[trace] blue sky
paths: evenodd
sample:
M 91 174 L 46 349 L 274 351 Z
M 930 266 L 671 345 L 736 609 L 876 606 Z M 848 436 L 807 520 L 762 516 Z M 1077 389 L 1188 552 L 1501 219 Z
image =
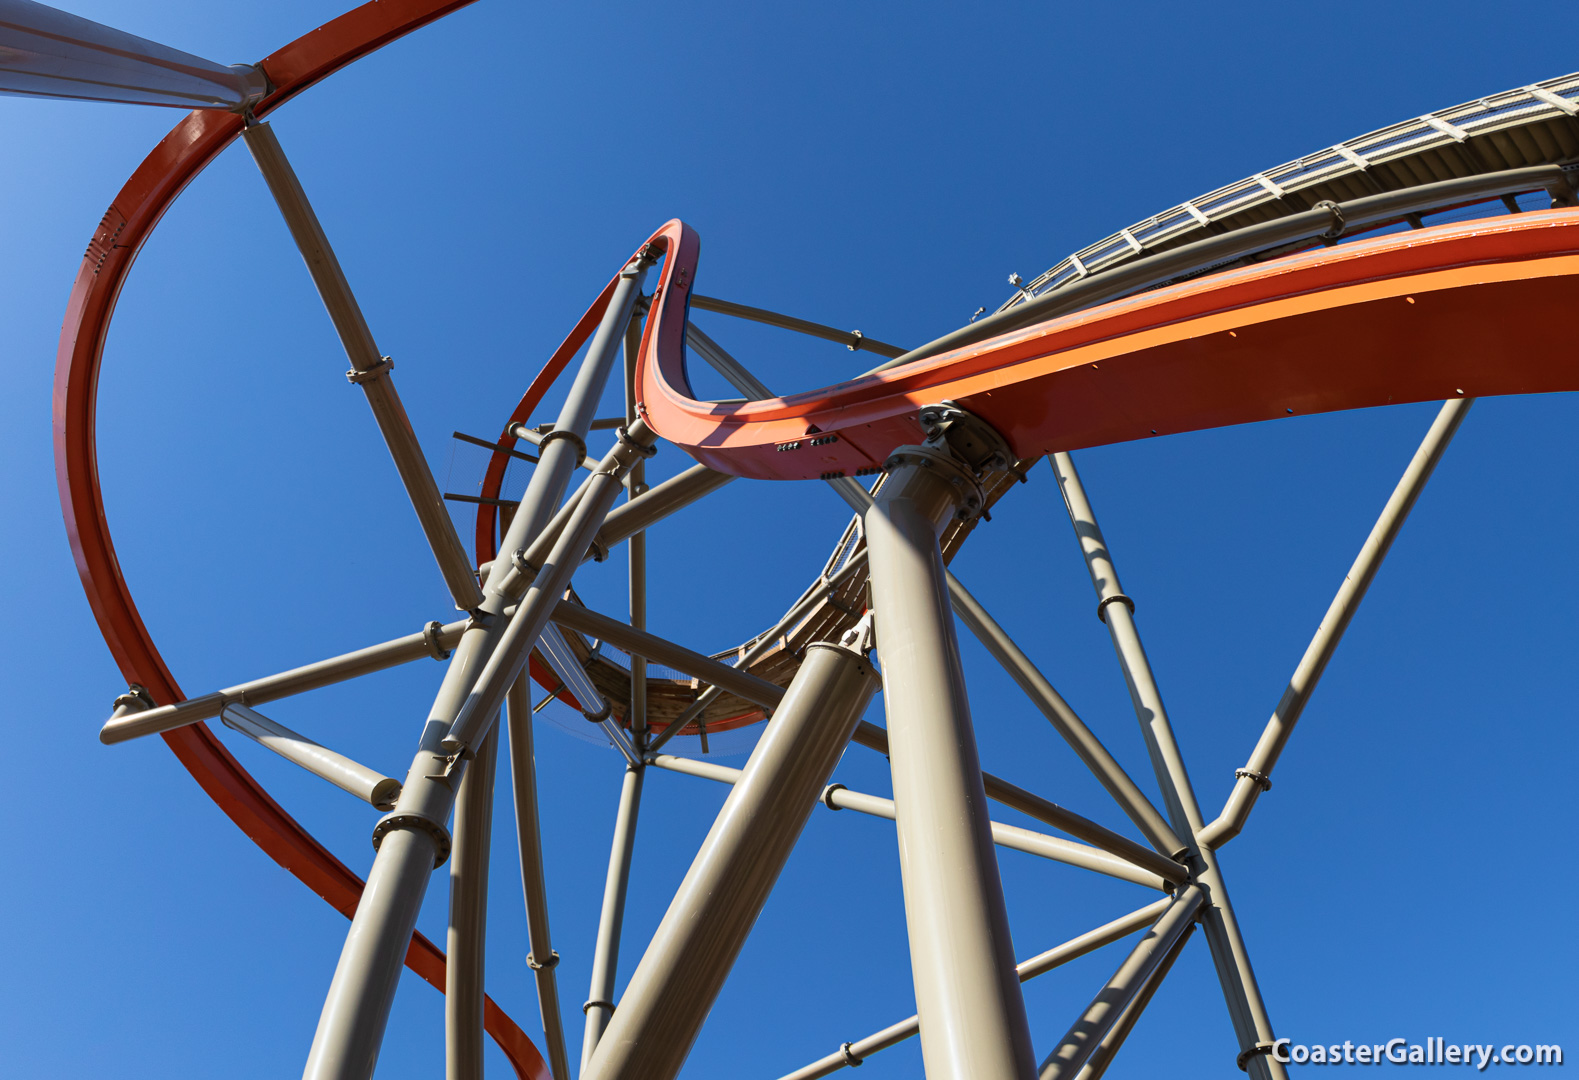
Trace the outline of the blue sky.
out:
M 471 491 L 476 458 L 451 451 L 451 430 L 494 435 L 532 374 L 636 243 L 676 215 L 702 234 L 699 290 L 908 344 L 929 341 L 1078 247 L 1192 195 L 1394 121 L 1579 68 L 1571 9 L 1515 19 L 1465 5 L 1183 6 L 523 5 L 485 0 L 316 87 L 272 118 L 356 289 L 441 483 Z M 1245 833 L 1222 859 L 1277 1032 L 1301 1041 L 1563 1042 L 1578 1050 L 1572 935 L 1560 932 L 1579 874 L 1555 855 L 1572 846 L 1577 515 L 1573 396 L 1480 401 L 1470 415 L 1374 586 Z M 155 739 L 106 749 L 95 735 L 122 683 L 83 600 L 61 524 L 50 449 L 50 389 L 61 314 L 86 241 L 109 201 L 177 112 L 0 98 L 0 592 L 13 845 L 0 904 L 11 937 L 0 985 L 0 1062 L 14 1076 L 285 1076 L 300 1069 L 347 923 L 243 838 Z M 190 187 L 145 248 L 121 298 L 99 390 L 101 465 L 109 519 L 128 580 L 159 647 L 191 694 L 416 630 L 450 606 L 339 346 L 250 158 L 234 147 Z M 1434 414 L 1431 405 L 1314 417 L 1082 452 L 1077 458 L 1119 564 L 1203 805 L 1215 813 L 1382 503 Z M 685 1075 L 774 1078 L 913 1012 L 893 828 L 881 820 L 817 812 L 695 1049 Z M 818 570 L 848 513 L 822 485 L 742 483 L 651 533 L 653 629 L 705 651 L 728 648 L 770 624 Z M 1149 791 L 1147 759 L 1049 468 L 1042 464 L 971 542 L 954 567 Z M 574 1057 L 620 771 L 616 754 L 541 723 L 538 742 L 553 926 Z M 1118 829 L 1128 825 L 1011 682 L 967 639 L 967 678 L 986 767 Z M 426 662 L 269 707 L 268 714 L 387 771 L 404 767 L 441 670 Z M 225 62 L 253 60 L 340 12 L 333 2 L 135 4 L 80 0 L 70 10 Z M 1193 940 L 1108 1076 L 1230 1075 L 1235 1046 L 1205 947 Z M 725 793 L 705 781 L 658 773 L 647 780 L 621 971 L 622 986 Z M 1006 851 L 1000 861 L 1019 955 L 1028 956 L 1149 902 L 1145 890 Z M 242 762 L 359 874 L 370 864 L 373 811 L 225 732 Z M 509 808 L 502 787 L 491 895 L 490 992 L 537 1038 Z M 697 322 L 777 389 L 806 389 L 845 377 L 862 363 L 843 349 L 703 316 Z M 409 975 L 398 998 L 378 1075 L 428 1078 L 442 1069 L 442 997 Z M 1044 1053 L 1121 959 L 1118 945 L 1027 985 L 1037 1053 Z M 622 560 L 577 579 L 594 607 L 623 610 Z M 882 759 L 853 747 L 835 778 L 886 795 Z M 869 1059 L 861 1080 L 918 1074 L 914 1041 Z M 420 927 L 442 941 L 446 878 L 436 876 Z M 671 446 L 653 462 L 658 478 L 688 464 Z

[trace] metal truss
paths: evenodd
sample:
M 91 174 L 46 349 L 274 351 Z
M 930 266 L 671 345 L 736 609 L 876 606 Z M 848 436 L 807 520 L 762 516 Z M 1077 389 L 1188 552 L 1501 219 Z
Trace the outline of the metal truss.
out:
M 576 1072 L 588 1080 L 669 1080 L 678 1074 L 807 820 L 819 805 L 894 821 L 918 1013 L 783 1076 L 787 1080 L 827 1076 L 918 1033 L 930 1080 L 1094 1080 L 1106 1070 L 1196 928 L 1201 929 L 1240 1048 L 1237 1066 L 1259 1080 L 1283 1080 L 1273 1026 L 1216 852 L 1242 830 L 1367 588 L 1474 398 L 1448 399 L 1398 482 L 1216 817 L 1203 812 L 1142 641 L 1136 614 L 1071 453 L 1029 446 L 955 401 L 927 401 L 906 416 L 915 437 L 880 447 L 870 488 L 839 467 L 820 476 L 856 512 L 819 577 L 771 627 L 730 654 L 707 656 L 648 632 L 645 530 L 717 491 L 731 475 L 703 464 L 649 489 L 644 462 L 686 417 L 658 400 L 664 359 L 688 347 L 754 403 L 774 398 L 765 383 L 687 319 L 688 305 L 870 350 L 899 365 L 1013 329 L 1006 318 L 1046 318 L 1063 278 L 1043 276 L 1000 315 L 918 350 L 688 292 L 696 236 L 674 221 L 636 249 L 535 380 L 495 441 L 479 507 L 474 559 L 465 553 L 394 387 L 391 359 L 382 355 L 310 202 L 264 115 L 281 101 L 380 44 L 460 5 L 410 2 L 366 5 L 250 69 L 227 69 L 75 19 L 66 61 L 46 74 L 88 97 L 114 58 L 118 101 L 201 105 L 131 181 L 99 230 L 68 314 L 59 385 L 63 503 L 90 600 L 130 683 L 100 735 L 109 744 L 159 733 L 252 838 L 352 919 L 304 1069 L 312 1080 L 372 1075 L 403 963 L 444 990 L 449 1080 L 480 1078 L 486 1029 L 523 1077 L 571 1077 L 549 917 L 532 748 L 532 679 L 606 730 L 623 775 Z M 186 180 L 236 137 L 247 143 L 292 234 L 335 327 L 461 618 L 274 675 L 187 698 L 163 666 L 116 566 L 93 467 L 93 381 L 113 298 L 137 249 Z M 1045 455 L 1056 478 L 1163 797 L 1156 807 L 1031 660 L 946 566 L 973 527 Z M 1171 253 L 1150 253 L 1176 234 L 1138 227 L 1121 233 L 1130 265 L 1062 289 L 1074 310 L 1246 256 L 1439 207 L 1541 189 L 1571 200 L 1565 171 L 1551 163 L 1308 207 Z M 978 637 L 1133 824 L 1128 837 L 981 769 L 955 625 Z M 446 665 L 442 684 L 412 743 L 405 778 L 389 778 L 267 718 L 260 705 L 428 656 Z M 617 1002 L 622 924 L 646 769 L 658 768 L 730 785 L 730 794 Z M 1569 78 L 1352 143 L 1183 208 L 1203 228 L 1242 208 L 1448 140 L 1462 146 L 1497 124 L 1575 114 Z M 995 848 L 1007 847 L 1156 889 L 1160 899 L 1024 961 L 1014 958 Z M 508 764 L 526 920 L 547 1057 L 486 996 L 482 985 L 493 796 L 500 760 Z M 273 803 L 204 725 L 212 718 L 384 812 L 372 832 L 377 855 L 364 885 Z M 1039 1059 L 1033 1049 L 1020 983 L 1139 933 L 1089 1004 Z M 629 610 L 619 618 L 586 609 L 571 590 L 578 567 L 626 546 Z M 664 752 L 669 741 L 768 718 L 745 767 L 737 770 Z M 890 759 L 892 800 L 830 784 L 835 763 L 852 740 Z M 445 956 L 413 931 L 435 867 L 448 865 L 450 920 Z M 3 13 L 59 36 L 63 23 L 48 8 L 5 0 Z M 520 500 L 500 498 L 504 467 L 524 457 L 533 470 Z M 1023 812 L 1064 837 L 992 820 L 988 800 Z M 624 386 L 624 416 L 600 420 L 594 410 L 612 379 Z M 37 72 L 5 72 L 0 88 L 54 93 Z M 550 390 L 568 383 L 552 425 L 528 426 Z M 588 458 L 587 433 L 613 427 L 616 442 L 599 462 Z M 837 441 L 822 429 L 779 444 L 785 452 Z M 860 719 L 880 688 L 887 722 L 881 729 Z M 629 666 L 610 665 L 588 638 L 625 649 Z M 1071 263 L 1093 274 L 1103 262 L 1090 248 Z M 675 668 L 685 680 L 649 675 L 648 662 Z

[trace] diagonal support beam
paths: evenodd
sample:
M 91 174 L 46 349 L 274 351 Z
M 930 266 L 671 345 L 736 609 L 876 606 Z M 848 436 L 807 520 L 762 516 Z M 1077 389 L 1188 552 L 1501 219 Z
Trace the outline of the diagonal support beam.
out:
M 1190 927 L 1203 902 L 1202 889 L 1192 885 L 1181 892 L 1129 955 L 1040 1067 L 1039 1080 L 1072 1080 L 1082 1069 L 1123 1017 L 1130 1004 L 1141 996 Z
M 252 122 L 244 130 L 244 138 L 280 210 L 311 275 L 352 366 L 347 378 L 361 385 L 457 609 L 476 609 L 483 600 L 475 575 L 389 373 L 393 364 L 380 353 L 367 322 L 314 210 L 269 124 Z
M 507 701 L 507 724 L 512 788 L 529 945 L 527 963 L 534 975 L 552 1080 L 571 1080 L 557 984 L 558 955 L 552 947 L 542 852 L 528 679 L 522 678 L 512 685 Z
M 1365 594 L 1424 487 L 1475 400 L 1466 398 L 1445 402 L 1384 507 L 1302 657 L 1247 764 L 1237 772 L 1235 786 L 1220 816 L 1200 833 L 1201 844 L 1215 848 L 1235 837 L 1243 827 L 1259 795 L 1270 788 L 1271 772 Z
M 1171 897 L 1162 899 L 1020 963 L 1017 967 L 1018 978 L 1023 982 L 1031 980 L 1154 923 L 1174 902 Z M 785 1076 L 780 1080 L 817 1080 L 841 1069 L 860 1065 L 867 1057 L 916 1035 L 919 1029 L 918 1017 L 913 1016 L 860 1040 L 844 1043 L 838 1051 Z
M 1011 939 L 939 541 L 943 527 L 957 515 L 977 512 L 986 500 L 974 468 L 957 457 L 946 433 L 947 411 L 927 408 L 921 418 L 937 432 L 925 445 L 900 447 L 888 461 L 889 473 L 865 519 L 873 604 L 877 619 L 904 901 L 925 1069 L 930 1080 L 1026 1080 L 1035 1066 L 1024 1002 L 1015 973 Z
M 1273 1043 L 1272 1025 L 1214 851 L 1198 842 L 1202 819 L 1190 780 L 1134 619 L 1133 601 L 1123 592 L 1111 555 L 1070 454 L 1061 452 L 1050 456 L 1098 600 L 1097 615 L 1106 622 L 1174 829 L 1188 839 L 1189 849 L 1185 860 L 1196 883 L 1205 891 L 1203 922 L 1213 961 L 1240 1047 L 1240 1064 L 1258 1080 L 1287 1080 L 1286 1068 L 1263 1051 Z
M 864 655 L 869 643 L 869 623 L 850 630 L 839 643 L 814 643 L 759 741 L 678 890 L 583 1073 L 584 1080 L 670 1080 L 677 1075 L 826 782 L 877 685 L 876 675 Z
M 983 606 L 950 571 L 947 577 L 954 613 L 978 639 L 1044 715 L 1161 855 L 1176 859 L 1187 846 L 1087 726 Z

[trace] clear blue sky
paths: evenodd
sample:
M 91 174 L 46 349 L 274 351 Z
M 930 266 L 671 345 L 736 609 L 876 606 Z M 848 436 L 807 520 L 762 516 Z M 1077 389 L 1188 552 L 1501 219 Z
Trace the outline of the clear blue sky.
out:
M 915 345 L 953 327 L 1075 248 L 1188 197 L 1384 124 L 1579 68 L 1571 7 L 1518 16 L 1460 4 L 1180 5 L 530 5 L 487 0 L 362 62 L 279 111 L 273 122 L 338 249 L 441 482 L 469 491 L 476 458 L 451 454 L 450 430 L 495 434 L 530 376 L 637 242 L 677 215 L 703 236 L 699 289 Z M 1579 401 L 1560 396 L 1482 401 L 1470 415 L 1358 616 L 1247 831 L 1222 858 L 1276 1028 L 1297 1041 L 1559 1042 L 1579 1054 L 1572 907 L 1574 704 Z M 9 943 L 0 976 L 0 1073 L 20 1077 L 288 1077 L 300 1070 L 347 922 L 247 842 L 155 739 L 106 749 L 95 735 L 122 683 L 84 603 L 61 524 L 50 449 L 50 390 L 60 318 L 88 236 L 118 189 L 177 112 L 0 98 L 0 666 L 7 705 L 9 856 L 0 898 Z M 178 680 L 193 694 L 398 635 L 449 613 L 446 596 L 331 329 L 253 164 L 237 146 L 192 185 L 146 247 L 120 301 L 100 386 L 100 452 L 109 517 L 132 592 Z M 1360 543 L 1434 411 L 1410 406 L 1155 440 L 1079 454 L 1205 807 L 1218 807 Z M 913 1012 L 893 830 L 885 821 L 818 811 L 691 1058 L 686 1076 L 771 1079 Z M 770 624 L 817 570 L 848 514 L 823 486 L 744 483 L 652 533 L 653 629 L 704 650 L 725 649 Z M 972 541 L 955 567 L 1148 790 L 1146 756 L 1048 467 L 1042 464 Z M 616 756 L 543 723 L 538 738 L 553 926 L 574 1053 L 620 770 Z M 969 640 L 964 646 L 986 766 L 1118 829 L 1127 823 L 1013 686 Z M 226 62 L 251 61 L 340 12 L 335 0 L 140 4 L 76 0 L 70 10 Z M 1109 1076 L 1233 1076 L 1234 1041 L 1203 942 L 1190 944 Z M 270 714 L 384 769 L 403 768 L 441 669 L 426 663 L 273 706 Z M 725 793 L 707 782 L 660 773 L 648 779 L 621 974 L 623 983 Z M 1019 954 L 1029 956 L 1150 901 L 1144 890 L 1008 852 L 1000 860 Z M 365 874 L 374 812 L 234 738 L 240 760 L 351 866 Z M 508 803 L 499 802 L 488 982 L 499 1002 L 537 1039 Z M 702 317 L 699 322 L 775 387 L 806 389 L 845 377 L 862 362 L 844 350 Z M 442 997 L 408 975 L 378 1075 L 431 1078 L 442 1070 Z M 1029 984 L 1026 1000 L 1042 1054 L 1120 960 L 1118 945 Z M 577 581 L 594 606 L 621 611 L 624 563 L 614 559 Z M 918 1043 L 872 1057 L 860 1080 L 918 1075 Z M 886 794 L 881 759 L 852 748 L 837 779 Z M 446 889 L 436 876 L 420 926 L 442 941 Z M 687 463 L 668 447 L 652 467 L 662 477 Z

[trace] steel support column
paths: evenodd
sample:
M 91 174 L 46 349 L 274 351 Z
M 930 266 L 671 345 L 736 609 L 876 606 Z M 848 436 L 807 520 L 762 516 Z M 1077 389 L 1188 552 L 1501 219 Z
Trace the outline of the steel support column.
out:
M 1039 1080 L 1069 1080 L 1080 1072 L 1158 975 L 1160 966 L 1166 962 L 1190 927 L 1203 902 L 1202 888 L 1193 885 L 1182 890 L 1152 928 L 1135 947 L 1087 1008 L 1041 1065 Z
M 583 1008 L 585 1018 L 580 1074 L 585 1077 L 594 1052 L 614 1012 L 614 993 L 623 920 L 645 771 L 645 767 L 627 766 L 622 783 L 594 953 L 588 999 Z
M 813 644 L 748 761 L 670 905 L 583 1074 L 583 1080 L 672 1080 L 678 1073 L 849 738 L 876 689 L 876 675 L 864 654 L 869 645 L 869 622 L 851 629 L 839 644 Z
M 493 813 L 493 800 L 499 738 L 497 723 L 476 753 L 460 784 L 456 802 L 453 850 L 450 862 L 450 901 L 445 988 L 446 1080 L 483 1080 L 483 1019 L 487 901 Z
M 502 613 L 532 586 L 563 589 L 608 509 L 606 499 L 585 499 L 554 549 L 558 564 L 538 581 L 515 569 L 514 561 L 550 519 L 584 450 L 584 441 L 649 262 L 645 252 L 627 265 L 569 392 L 552 441 L 547 444 L 490 572 L 480 611 L 460 638 L 429 716 L 395 810 L 380 821 L 373 832 L 377 853 L 330 986 L 304 1072 L 304 1080 L 368 1080 L 375 1066 L 400 972 L 432 870 L 448 858 L 451 840 L 446 827 L 467 759 L 493 727 L 491 721 L 516 674 L 502 674 L 493 654 L 510 627 L 518 639 L 537 635 L 525 622 L 545 621 L 551 603 L 523 601 L 515 618 L 507 621 Z M 588 484 L 607 478 L 617 487 L 621 461 L 652 436 L 639 424 L 630 446 L 623 438 Z M 450 736 L 468 705 L 472 716 L 461 740 Z M 483 687 L 488 703 L 480 702 L 479 681 L 486 673 L 496 686 Z
M 1383 509 L 1303 655 L 1247 764 L 1236 773 L 1236 783 L 1220 816 L 1201 833 L 1201 844 L 1214 848 L 1232 839 L 1242 828 L 1260 794 L 1269 788 L 1272 770 L 1352 618 L 1412 508 L 1475 399 L 1465 398 L 1445 402 Z
M 268 123 L 248 124 L 243 135 L 294 239 L 352 365 L 346 377 L 362 387 L 457 609 L 474 610 L 483 600 L 471 566 L 391 378 L 392 362 L 382 355 L 324 231 L 292 167 Z
M 554 1080 L 569 1080 L 568 1061 L 556 975 L 558 955 L 552 948 L 541 845 L 529 680 L 524 675 L 513 684 L 507 698 L 507 719 L 512 785 L 529 946 L 527 964 L 534 974 L 549 1063 Z
M 1273 1040 L 1272 1025 L 1214 852 L 1197 840 L 1204 826 L 1196 798 L 1133 617 L 1133 602 L 1122 590 L 1114 563 L 1070 454 L 1058 452 L 1050 457 L 1098 599 L 1098 614 L 1107 624 L 1175 831 L 1188 838 L 1189 851 L 1184 861 L 1192 869 L 1192 879 L 1204 892 L 1203 927 L 1241 1049 L 1240 1060 L 1256 1080 L 1286 1080 L 1286 1069 L 1259 1048 L 1270 1048 Z
M 925 446 L 900 447 L 888 461 L 889 474 L 865 518 L 872 592 L 881 661 L 907 925 L 924 1062 L 928 1080 L 1026 1080 L 1034 1073 L 1035 1061 L 1015 961 L 939 541 L 943 527 L 957 516 L 978 513 L 984 502 L 976 471 L 956 457 L 945 432 L 935 431 Z

